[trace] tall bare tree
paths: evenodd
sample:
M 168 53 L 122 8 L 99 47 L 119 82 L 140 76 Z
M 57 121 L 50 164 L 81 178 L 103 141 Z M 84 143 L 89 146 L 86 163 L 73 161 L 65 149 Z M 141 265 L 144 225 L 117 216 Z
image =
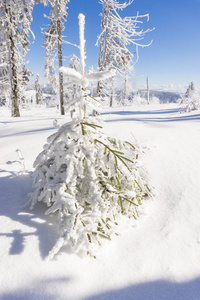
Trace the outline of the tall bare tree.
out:
M 45 72 L 45 76 L 50 79 L 50 82 L 52 83 L 55 91 L 59 86 L 60 109 L 61 115 L 65 115 L 64 104 L 63 80 L 63 74 L 59 72 L 59 84 L 57 84 L 56 76 L 55 71 L 55 59 L 57 56 L 59 64 L 59 68 L 63 66 L 62 38 L 62 32 L 64 29 L 64 23 L 67 18 L 67 4 L 70 0 L 61 0 L 63 1 L 55 0 L 49 0 L 51 7 L 50 17 L 48 17 L 51 21 L 48 29 L 45 33 L 45 42 L 43 46 L 45 47 L 46 51 L 45 57 L 46 59 Z
M 20 117 L 19 104 L 20 98 L 22 98 L 23 82 L 23 71 L 25 56 L 27 52 L 27 48 L 29 44 L 28 40 L 30 29 L 30 25 L 32 18 L 32 12 L 34 1 L 22 0 L 24 1 L 16 0 L 15 1 L 9 0 L 0 0 L 0 14 L 1 20 L 0 24 L 1 30 L 1 39 L 4 43 L 3 47 L 4 54 L 7 54 L 4 57 L 4 64 L 6 64 L 6 69 L 10 71 L 8 72 L 9 76 L 8 81 L 10 85 L 11 95 L 12 109 L 12 113 L 11 113 L 13 117 Z
M 128 17 L 122 18 L 117 11 L 122 10 L 131 4 L 133 0 L 121 4 L 116 0 L 100 0 L 100 2 L 103 6 L 102 17 L 101 29 L 101 33 L 96 44 L 100 43 L 99 58 L 98 62 L 99 70 L 102 71 L 112 69 L 114 68 L 118 74 L 122 74 L 124 71 L 126 75 L 130 68 L 129 66 L 134 55 L 129 49 L 128 46 L 132 44 L 136 46 L 140 46 L 139 42 L 150 29 L 144 30 L 138 30 L 140 22 L 142 24 L 141 18 L 146 17 L 148 18 L 148 15 Z M 114 90 L 113 92 L 114 84 L 113 85 L 114 78 L 111 80 L 110 105 L 112 107 L 113 96 Z M 100 80 L 97 87 L 97 94 L 101 96 L 103 88 L 102 82 Z M 126 83 L 127 81 L 125 76 L 125 84 L 124 88 L 126 89 Z

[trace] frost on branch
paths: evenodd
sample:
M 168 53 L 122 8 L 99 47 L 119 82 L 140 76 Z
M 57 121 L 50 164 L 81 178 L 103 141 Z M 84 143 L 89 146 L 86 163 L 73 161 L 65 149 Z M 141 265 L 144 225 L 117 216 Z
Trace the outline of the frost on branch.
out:
M 116 0 L 100 0 L 103 10 L 102 9 L 101 33 L 98 38 L 96 45 L 99 45 L 99 54 L 98 65 L 100 71 L 112 69 L 114 68 L 124 79 L 124 90 L 122 100 L 123 105 L 127 95 L 127 90 L 128 74 L 133 72 L 135 63 L 138 61 L 138 46 L 147 47 L 152 43 L 144 44 L 140 42 L 144 39 L 145 34 L 150 33 L 151 29 L 144 30 L 140 28 L 144 18 L 149 19 L 149 14 L 141 15 L 137 14 L 136 16 L 122 18 L 119 12 L 132 4 L 132 0 L 122 3 Z M 97 93 L 100 97 L 110 95 L 110 106 L 113 106 L 114 94 L 114 76 L 107 82 L 103 82 L 103 80 L 99 80 L 97 88 Z M 134 65 L 132 62 L 134 57 Z

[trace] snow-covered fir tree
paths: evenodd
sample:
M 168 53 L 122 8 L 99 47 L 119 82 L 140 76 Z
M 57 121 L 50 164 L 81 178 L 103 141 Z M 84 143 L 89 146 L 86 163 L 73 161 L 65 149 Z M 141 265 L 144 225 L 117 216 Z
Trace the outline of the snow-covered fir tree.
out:
M 127 73 L 132 69 L 130 65 L 133 57 L 133 53 L 127 48 L 131 44 L 138 46 L 140 45 L 139 41 L 143 38 L 145 34 L 152 30 L 138 30 L 139 24 L 143 23 L 142 20 L 143 16 L 148 18 L 148 15 L 128 17 L 121 18 L 118 11 L 123 9 L 130 5 L 133 1 L 126 2 L 121 4 L 115 0 L 99 0 L 103 6 L 102 17 L 101 29 L 101 33 L 98 39 L 100 46 L 98 65 L 100 71 L 105 70 L 111 69 L 115 68 L 120 75 L 124 72 L 124 93 L 126 98 L 127 78 Z M 114 84 L 114 78 L 111 79 L 110 105 L 111 107 L 113 102 Z M 100 97 L 102 95 L 103 85 L 105 85 L 101 82 L 98 82 L 97 93 Z
M 23 67 L 22 68 L 21 75 L 22 73 L 21 77 L 22 83 L 21 81 L 22 87 L 22 93 L 21 102 L 24 103 L 26 102 L 25 92 L 26 88 L 27 85 L 30 80 L 29 77 L 33 76 L 33 74 L 31 70 L 27 68 L 26 64 L 24 63 Z
M 36 158 L 34 176 L 35 191 L 31 194 L 31 209 L 38 202 L 43 202 L 48 206 L 47 214 L 58 213 L 60 237 L 53 249 L 49 254 L 50 259 L 67 243 L 75 253 L 82 251 L 86 254 L 95 255 L 97 246 L 101 245 L 104 239 L 111 239 L 116 230 L 119 216 L 124 215 L 131 218 L 138 218 L 138 208 L 141 204 L 151 193 L 146 181 L 140 176 L 140 166 L 138 160 L 138 148 L 130 143 L 106 136 L 103 132 L 103 121 L 97 117 L 90 117 L 86 115 L 85 106 L 97 109 L 98 101 L 86 93 L 90 81 L 106 80 L 116 73 L 112 70 L 89 74 L 85 74 L 85 61 L 84 16 L 79 14 L 80 38 L 81 73 L 72 68 L 63 67 L 59 69 L 70 82 L 79 86 L 79 95 L 68 103 L 68 107 L 76 105 L 76 113 L 72 121 L 59 127 L 57 132 L 49 137 L 42 153 Z
M 69 65 L 69 67 L 74 69 L 79 72 L 81 71 L 80 60 L 74 53 L 70 60 Z
M 48 29 L 45 33 L 45 42 L 43 45 L 45 48 L 45 57 L 46 61 L 45 68 L 45 75 L 50 81 L 53 85 L 56 92 L 57 92 L 57 87 L 58 85 L 60 103 L 60 109 L 61 115 L 65 115 L 64 104 L 63 78 L 62 73 L 59 73 L 59 85 L 57 82 L 55 71 L 55 59 L 58 58 L 59 68 L 63 65 L 62 41 L 62 36 L 61 34 L 64 29 L 64 23 L 67 18 L 67 4 L 70 0 L 49 0 L 51 6 L 51 10 L 49 18 L 51 20 Z
M 52 21 L 44 35 L 45 37 L 45 41 L 43 45 L 45 48 L 45 76 L 49 81 L 52 86 L 57 98 L 59 98 L 59 79 L 57 74 L 56 71 L 55 61 L 57 56 L 57 34 L 54 38 L 55 30 L 55 29 L 52 23 Z M 59 102 L 61 100 L 58 100 L 58 104 Z
M 181 104 L 181 111 L 184 112 L 189 112 L 191 111 L 200 109 L 200 95 L 193 81 L 189 84 L 189 85 L 184 96 L 182 97 L 180 102 Z
M 43 94 L 41 82 L 39 74 L 37 74 L 35 83 L 36 95 L 36 104 L 42 104 L 43 98 Z
M 32 71 L 28 68 L 27 67 L 25 64 L 22 68 L 22 80 L 24 85 L 26 86 L 30 80 L 29 77 L 30 77 L 34 75 Z
M 32 19 L 32 12 L 34 1 L 32 0 L 26 0 L 22 1 L 18 0 L 0 0 L 1 32 L 1 38 L 4 42 L 4 49 L 6 49 L 7 56 L 5 62 L 3 62 L 7 64 L 7 68 L 9 68 L 9 78 L 11 94 L 12 108 L 12 116 L 16 117 L 20 117 L 19 104 L 20 100 L 23 96 L 23 86 L 22 69 L 24 64 L 25 56 L 27 52 L 27 46 L 29 45 L 28 38 L 30 30 L 30 23 Z
M 75 99 L 79 90 L 79 86 L 76 84 L 71 85 L 71 80 L 70 80 L 66 83 L 67 85 L 67 89 L 68 99 Z M 74 53 L 70 60 L 69 64 L 69 68 L 72 68 L 78 72 L 82 71 L 81 70 L 80 60 Z M 73 113 L 75 112 L 75 108 L 71 107 L 71 115 L 73 118 Z

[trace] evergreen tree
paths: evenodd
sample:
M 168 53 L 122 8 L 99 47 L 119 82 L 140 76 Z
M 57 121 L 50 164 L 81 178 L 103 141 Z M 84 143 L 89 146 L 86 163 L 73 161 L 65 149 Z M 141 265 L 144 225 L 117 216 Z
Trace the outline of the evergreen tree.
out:
M 200 109 L 200 95 L 197 90 L 193 81 L 189 84 L 189 85 L 184 96 L 181 98 L 181 102 L 182 106 L 181 111 L 188 112 L 195 110 L 196 110 Z
M 37 74 L 35 83 L 36 95 L 36 104 L 42 104 L 43 99 L 43 95 L 42 86 L 40 81 L 40 77 L 39 74 Z
M 79 72 L 80 72 L 81 68 L 80 64 L 80 60 L 74 53 L 70 60 L 69 65 L 69 67 L 74 69 Z
M 60 71 L 72 82 L 70 83 L 79 85 L 79 95 L 68 104 L 68 107 L 76 105 L 76 113 L 72 121 L 59 127 L 57 132 L 49 137 L 42 153 L 39 154 L 34 164 L 35 169 L 34 174 L 35 191 L 31 194 L 31 208 L 33 208 L 37 201 L 45 203 L 48 207 L 47 214 L 58 212 L 60 237 L 53 249 L 49 254 L 50 259 L 66 244 L 70 246 L 74 252 L 84 251 L 86 254 L 95 255 L 96 247 L 101 244 L 103 239 L 111 239 L 113 233 L 116 232 L 116 227 L 118 219 L 121 214 L 133 218 L 137 218 L 138 214 L 138 207 L 146 197 L 152 195 L 144 179 L 140 176 L 138 160 L 138 151 L 137 147 L 129 143 L 108 137 L 102 132 L 102 121 L 97 117 L 88 117 L 86 114 L 85 105 L 89 106 L 93 109 L 97 107 L 98 101 L 88 95 L 86 89 L 90 81 L 105 80 L 114 75 L 113 70 L 89 74 L 85 74 L 85 60 L 84 17 L 81 13 L 79 16 L 80 36 L 80 49 L 81 73 L 71 68 L 62 67 Z
M 77 71 L 78 72 L 80 72 L 81 68 L 80 64 L 80 60 L 74 53 L 72 57 L 70 60 L 69 64 L 69 68 L 71 68 Z M 79 88 L 77 84 L 73 84 L 73 86 L 68 86 L 68 98 L 75 99 L 76 96 L 78 92 L 78 88 Z M 73 113 L 75 112 L 75 108 L 73 107 L 71 107 L 71 117 L 73 117 Z

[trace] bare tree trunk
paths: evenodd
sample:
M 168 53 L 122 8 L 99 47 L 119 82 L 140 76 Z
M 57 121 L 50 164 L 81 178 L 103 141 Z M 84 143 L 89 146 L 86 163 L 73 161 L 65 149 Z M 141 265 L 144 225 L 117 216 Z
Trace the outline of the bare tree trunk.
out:
M 111 8 L 112 8 L 110 4 L 107 8 L 106 25 L 105 40 L 104 45 L 103 56 L 102 67 L 104 71 L 107 63 L 107 58 L 108 42 L 108 37 L 110 28 L 111 14 Z
M 61 31 L 61 22 L 59 19 L 57 22 L 58 38 L 58 52 L 59 68 L 63 66 L 62 53 L 62 48 Z M 59 72 L 59 84 L 60 100 L 60 109 L 61 115 L 65 115 L 64 104 L 64 100 L 63 83 L 63 73 L 61 72 Z
M 103 33 L 105 29 L 106 10 L 106 6 L 104 1 L 103 8 L 102 18 L 101 27 L 101 31 L 100 44 L 99 57 L 98 61 L 99 71 L 102 71 L 102 65 L 103 51 L 104 39 L 104 35 Z M 97 88 L 97 96 L 100 97 L 101 97 L 102 91 L 102 82 L 100 81 L 98 81 Z
M 111 80 L 111 85 L 110 100 L 110 107 L 114 106 L 113 105 L 114 93 L 114 77 L 112 77 Z
M 79 14 L 79 29 L 80 47 L 80 53 L 81 71 L 82 75 L 86 75 L 86 59 L 85 42 L 85 16 L 83 14 Z M 84 104 L 83 107 L 83 117 L 85 120 L 86 116 L 86 104 Z M 83 92 L 86 92 L 86 89 L 84 85 L 82 88 Z M 84 133 L 84 130 L 83 131 Z
M 104 3 L 103 9 L 102 20 L 101 29 L 100 48 L 99 58 L 98 63 L 99 67 L 99 71 L 104 71 L 107 63 L 107 51 L 108 47 L 107 43 L 107 39 L 109 32 L 110 17 L 111 13 L 111 9 L 112 7 L 110 5 L 106 7 L 106 6 Z M 100 98 L 101 97 L 103 88 L 103 85 L 101 81 L 99 81 L 97 87 L 97 94 Z M 104 30 L 106 25 L 106 29 L 105 34 L 103 34 Z M 105 26 L 105 22 L 106 20 L 106 24 Z
M 128 79 L 127 76 L 128 78 L 127 71 L 125 71 L 124 80 L 124 89 L 122 103 L 123 107 L 125 105 L 125 101 L 127 97 L 127 83 Z
M 15 45 L 13 35 L 13 30 L 12 28 L 9 36 L 10 44 L 10 58 L 11 76 L 11 87 L 12 93 L 11 91 L 12 103 L 12 109 L 11 113 L 12 117 L 20 117 L 19 104 L 19 90 L 17 74 L 17 69 L 15 53 Z M 6 7 L 6 11 L 8 14 L 10 19 L 10 23 L 13 27 L 13 18 L 11 8 L 7 9 Z

